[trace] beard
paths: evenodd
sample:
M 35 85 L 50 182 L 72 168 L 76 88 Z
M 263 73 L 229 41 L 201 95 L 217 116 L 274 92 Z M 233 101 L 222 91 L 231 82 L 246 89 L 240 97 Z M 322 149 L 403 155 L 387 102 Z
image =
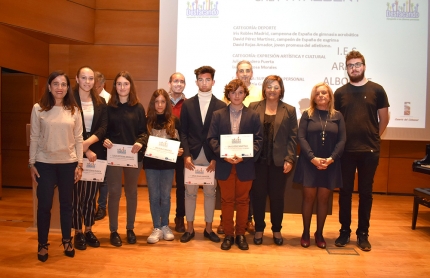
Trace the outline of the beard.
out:
M 360 75 L 354 76 L 353 76 L 348 73 L 347 73 L 349 77 L 350 81 L 350 82 L 357 83 L 363 80 L 364 78 L 365 72 L 363 69 L 363 71 Z

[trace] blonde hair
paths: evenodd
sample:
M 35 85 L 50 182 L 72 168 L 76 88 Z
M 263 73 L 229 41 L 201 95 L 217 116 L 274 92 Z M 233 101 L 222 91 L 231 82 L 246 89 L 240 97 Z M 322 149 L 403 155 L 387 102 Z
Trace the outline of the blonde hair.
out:
M 306 110 L 310 118 L 312 116 L 316 108 L 315 98 L 316 98 L 318 88 L 323 86 L 326 87 L 328 93 L 330 97 L 330 100 L 328 104 L 328 113 L 329 117 L 333 117 L 335 113 L 334 104 L 334 97 L 333 92 L 329 85 L 323 82 L 319 83 L 318 83 L 312 88 L 311 92 L 310 101 L 310 107 Z

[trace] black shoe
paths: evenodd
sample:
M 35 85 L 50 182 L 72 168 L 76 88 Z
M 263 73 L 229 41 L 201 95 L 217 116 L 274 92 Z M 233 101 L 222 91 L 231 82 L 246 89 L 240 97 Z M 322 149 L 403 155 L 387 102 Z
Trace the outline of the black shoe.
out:
M 86 250 L 87 246 L 86 245 L 86 239 L 83 233 L 81 232 L 76 234 L 75 233 L 74 241 L 74 245 L 76 249 L 81 250 Z
M 127 230 L 127 242 L 130 244 L 135 244 L 136 242 L 136 238 L 135 234 L 133 230 Z
M 249 248 L 248 244 L 244 235 L 237 235 L 235 240 L 235 244 L 240 248 L 238 249 L 244 250 L 248 250 Z
M 64 252 L 66 256 L 70 257 L 74 257 L 75 253 L 75 249 L 69 250 L 67 249 L 72 248 L 73 248 L 72 243 L 73 236 L 68 240 L 66 240 L 62 239 L 62 244 L 60 244 L 60 246 L 63 245 L 64 247 Z
M 110 241 L 111 245 L 118 247 L 122 246 L 122 241 L 118 233 L 116 232 L 112 232 L 110 236 Z
M 180 241 L 180 242 L 184 243 L 189 242 L 193 237 L 194 239 L 195 234 L 194 229 L 192 233 L 186 232 L 181 236 Z
M 102 220 L 104 217 L 105 219 L 106 213 L 106 209 L 104 208 L 102 208 L 99 206 L 95 215 L 95 221 Z
M 342 230 L 341 228 L 339 237 L 335 240 L 335 246 L 340 247 L 345 247 L 350 241 L 350 230 Z
M 275 244 L 279 246 L 283 245 L 283 238 L 281 237 L 282 238 L 277 238 L 274 236 L 273 235 L 273 240 Z
M 371 245 L 369 241 L 368 240 L 368 234 L 363 232 L 358 232 L 357 235 L 357 246 L 363 251 L 371 251 Z
M 48 258 L 48 253 L 47 253 L 43 255 L 38 254 L 38 260 L 42 262 L 45 262 Z M 48 250 L 48 246 L 51 244 L 46 243 L 44 244 L 38 244 L 38 252 L 39 252 L 43 249 L 44 249 Z
M 253 241 L 255 245 L 261 245 L 263 242 L 263 236 L 260 238 L 256 238 L 254 235 Z
M 100 243 L 97 238 L 92 231 L 87 231 L 89 232 L 85 232 L 85 239 L 87 244 L 92 247 L 99 247 L 100 245 Z M 76 242 L 75 245 L 76 249 L 77 248 L 76 246 Z
M 224 239 L 222 244 L 221 245 L 221 249 L 223 250 L 227 250 L 231 249 L 231 247 L 234 243 L 234 237 L 232 236 L 226 236 Z
M 210 231 L 212 232 L 208 233 L 205 228 L 204 233 L 204 237 L 209 239 L 213 242 L 220 242 L 220 239 L 214 232 Z

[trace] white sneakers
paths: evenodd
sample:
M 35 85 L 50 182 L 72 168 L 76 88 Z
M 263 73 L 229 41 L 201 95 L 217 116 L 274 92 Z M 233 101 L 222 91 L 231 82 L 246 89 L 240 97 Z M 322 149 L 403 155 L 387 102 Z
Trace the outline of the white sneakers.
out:
M 169 241 L 174 240 L 174 236 L 171 229 L 167 226 L 163 226 L 161 229 L 162 231 L 164 240 L 165 240 Z
M 154 229 L 151 235 L 147 238 L 147 242 L 153 244 L 153 243 L 157 243 L 160 239 L 163 239 L 169 241 L 174 240 L 174 236 L 171 229 L 167 226 L 163 226 L 161 229 L 155 228 Z
M 147 242 L 150 243 L 156 243 L 161 239 L 163 238 L 163 231 L 157 228 L 154 228 L 154 229 L 151 235 L 147 238 Z

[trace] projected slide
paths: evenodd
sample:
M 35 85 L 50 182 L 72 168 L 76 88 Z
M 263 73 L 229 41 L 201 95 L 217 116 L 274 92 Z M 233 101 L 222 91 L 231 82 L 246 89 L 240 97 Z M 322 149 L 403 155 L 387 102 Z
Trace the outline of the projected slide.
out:
M 384 87 L 388 95 L 390 106 L 390 119 L 389 127 L 410 128 L 425 128 L 426 111 L 428 27 L 428 0 L 422 0 L 300 0 L 194 0 L 178 0 L 176 70 L 184 73 L 187 80 L 186 96 L 190 97 L 198 92 L 193 82 L 195 78 L 193 70 L 203 65 L 210 65 L 216 69 L 214 94 L 221 99 L 224 85 L 235 77 L 236 63 L 245 59 L 252 63 L 254 71 L 253 83 L 259 87 L 267 75 L 276 74 L 283 78 L 286 90 L 284 101 L 297 107 L 299 113 L 309 106 L 310 91 L 314 84 L 324 81 L 332 87 L 333 91 L 348 82 L 345 66 L 345 54 L 354 49 L 359 50 L 366 58 L 366 77 Z

